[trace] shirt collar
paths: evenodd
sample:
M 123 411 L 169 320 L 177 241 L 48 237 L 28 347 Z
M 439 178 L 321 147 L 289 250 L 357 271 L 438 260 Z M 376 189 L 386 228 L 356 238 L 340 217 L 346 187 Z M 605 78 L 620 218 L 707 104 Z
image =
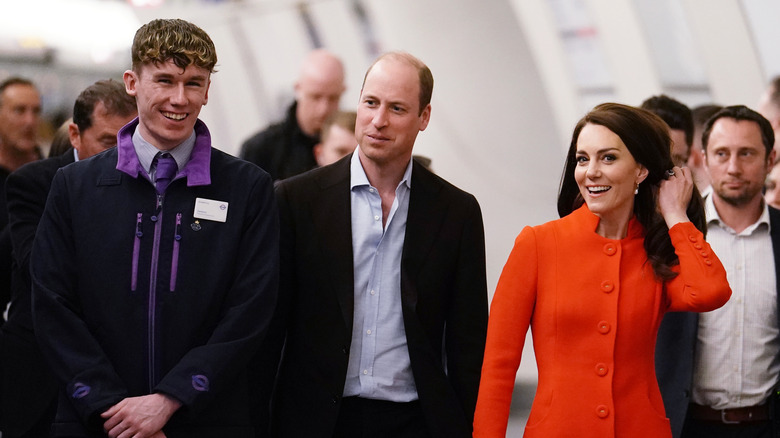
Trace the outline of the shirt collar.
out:
M 352 155 L 350 165 L 350 188 L 353 189 L 359 186 L 370 186 L 370 183 L 359 159 L 359 152 L 360 146 L 358 146 Z M 413 159 L 410 159 L 403 176 L 399 184 L 399 186 L 403 184 L 409 189 L 411 188 L 411 181 L 412 165 Z
M 708 226 L 713 224 L 733 232 L 733 229 L 724 222 L 720 217 L 714 204 L 713 198 L 715 194 L 711 193 L 705 199 L 705 213 Z M 759 218 L 756 222 L 745 229 L 741 234 L 749 234 L 761 226 L 765 226 L 767 230 L 770 230 L 769 212 L 766 203 L 762 200 L 762 212 Z
M 192 135 L 180 145 L 168 152 L 174 157 L 180 170 L 177 177 L 187 177 L 187 186 L 210 185 L 210 173 L 211 139 L 209 130 L 201 120 L 197 120 Z M 118 160 L 116 168 L 134 178 L 138 177 L 139 173 L 144 172 L 148 175 L 154 156 L 160 151 L 146 142 L 138 134 L 139 148 L 135 146 L 138 117 L 119 130 L 117 143 Z M 142 158 L 141 155 L 149 155 Z M 153 150 L 146 148 L 150 146 Z
M 134 148 L 140 163 L 144 170 L 149 174 L 153 160 L 160 153 L 169 153 L 174 158 L 179 169 L 183 169 L 190 157 L 195 144 L 196 136 L 194 130 L 188 138 L 179 145 L 168 151 L 163 151 L 158 149 L 143 138 L 138 129 L 136 129 L 132 137 Z

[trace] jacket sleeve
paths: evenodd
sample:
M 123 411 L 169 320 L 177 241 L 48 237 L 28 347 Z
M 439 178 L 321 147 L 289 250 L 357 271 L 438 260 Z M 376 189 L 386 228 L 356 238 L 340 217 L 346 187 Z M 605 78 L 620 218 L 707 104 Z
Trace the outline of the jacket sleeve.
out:
M 243 231 L 232 276 L 235 280 L 228 291 L 220 311 L 220 318 L 207 343 L 192 349 L 166 374 L 154 390 L 170 395 L 182 402 L 192 416 L 207 408 L 219 389 L 229 387 L 235 382 L 235 377 L 246 369 L 251 358 L 266 336 L 277 302 L 279 271 L 279 220 L 270 177 L 264 173 L 251 185 L 246 216 L 242 222 Z
M 6 194 L 8 203 L 9 223 L 15 258 L 23 269 L 29 269 L 30 255 L 36 230 L 43 213 L 50 185 L 41 175 L 32 175 L 29 169 L 25 168 L 11 174 L 6 181 Z M 34 170 L 39 171 L 39 167 Z
M 669 233 L 680 263 L 672 269 L 680 275 L 665 283 L 669 311 L 687 311 L 706 312 L 719 308 L 727 302 L 731 294 L 725 269 L 718 258 L 704 238 L 701 232 L 690 222 L 674 224 Z
M 476 199 L 472 197 L 461 242 L 456 273 L 454 297 L 447 322 L 445 339 L 448 377 L 463 406 L 467 421 L 472 422 L 476 403 L 485 344 L 488 314 L 485 249 L 484 230 L 481 212 Z
M 536 299 L 538 261 L 535 232 L 532 228 L 526 227 L 517 238 L 513 249 L 504 267 L 491 303 L 484 360 L 474 422 L 474 438 L 505 437 L 516 374 L 521 360 L 524 344 L 533 313 Z
M 126 387 L 118 376 L 98 342 L 92 335 L 83 315 L 78 289 L 75 246 L 72 232 L 71 207 L 67 187 L 67 180 L 60 169 L 54 179 L 49 197 L 34 240 L 30 261 L 32 282 L 33 323 L 37 339 L 43 354 L 84 422 L 95 424 L 99 419 L 98 415 L 128 395 Z

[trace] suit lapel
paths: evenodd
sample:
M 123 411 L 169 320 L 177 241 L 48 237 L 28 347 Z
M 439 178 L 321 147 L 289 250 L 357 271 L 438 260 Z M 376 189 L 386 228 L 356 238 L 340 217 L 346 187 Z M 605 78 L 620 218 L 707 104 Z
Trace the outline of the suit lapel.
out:
M 328 275 L 340 306 L 347 331 L 351 337 L 354 302 L 354 286 L 351 223 L 351 208 L 349 159 L 343 159 L 323 172 L 317 180 L 321 194 L 312 201 L 312 214 L 316 235 L 320 240 L 320 247 Z
M 772 243 L 774 259 L 774 264 L 776 275 L 776 289 L 778 304 L 778 308 L 780 308 L 780 210 L 774 208 L 768 206 L 770 223 L 770 235 Z M 778 323 L 780 326 L 780 312 L 778 312 Z
M 412 179 L 409 206 L 402 256 L 401 288 L 402 302 L 414 311 L 416 308 L 419 292 L 415 286 L 417 277 L 421 268 L 426 261 L 446 215 L 446 205 L 439 195 L 443 184 L 429 171 L 415 161 L 412 170 Z

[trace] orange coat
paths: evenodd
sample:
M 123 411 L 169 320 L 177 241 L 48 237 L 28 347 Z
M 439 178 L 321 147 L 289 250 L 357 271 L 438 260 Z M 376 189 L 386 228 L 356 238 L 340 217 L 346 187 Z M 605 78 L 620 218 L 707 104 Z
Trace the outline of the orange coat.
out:
M 644 230 L 636 219 L 631 219 L 626 239 L 610 240 L 595 233 L 599 219 L 584 206 L 568 216 L 536 227 L 526 227 L 518 237 L 500 278 L 490 309 L 487 340 L 474 425 L 474 438 L 505 437 L 511 398 L 527 330 L 531 326 L 538 371 L 538 387 L 525 431 L 524 437 L 622 437 L 671 437 L 670 425 L 665 413 L 654 370 L 654 351 L 657 329 L 666 311 L 709 311 L 722 306 L 731 295 L 724 268 L 699 231 L 690 223 L 676 224 L 669 232 L 681 264 L 673 268 L 680 275 L 663 284 L 655 277 L 643 246 Z

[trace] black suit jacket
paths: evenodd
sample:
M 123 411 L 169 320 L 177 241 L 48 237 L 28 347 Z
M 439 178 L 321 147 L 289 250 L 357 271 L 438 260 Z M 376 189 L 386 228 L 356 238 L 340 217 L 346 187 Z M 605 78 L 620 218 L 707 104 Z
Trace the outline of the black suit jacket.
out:
M 656 372 L 665 407 L 666 413 L 671 422 L 673 437 L 678 438 L 681 434 L 691 397 L 694 355 L 697 338 L 699 313 L 689 312 L 675 312 L 666 314 L 659 329 L 656 346 Z M 773 249 L 777 286 L 777 290 L 780 291 L 780 211 L 769 206 L 770 233 Z M 778 308 L 780 310 L 780 293 L 777 294 Z M 780 326 L 780 311 L 778 317 L 778 326 Z
M 2 431 L 10 436 L 16 436 L 36 426 L 46 429 L 50 426 L 57 394 L 57 385 L 40 352 L 33 332 L 31 310 L 30 254 L 37 227 L 43 212 L 54 175 L 59 168 L 74 162 L 73 148 L 62 155 L 30 163 L 13 172 L 6 181 L 6 191 L 9 215 L 9 226 L 13 251 L 13 270 L 12 293 L 7 323 L 3 325 L 0 337 L 0 357 L 3 361 L 2 396 Z
M 431 436 L 444 438 L 471 437 L 473 414 L 476 401 L 487 327 L 487 303 L 484 232 L 480 207 L 473 196 L 458 189 L 414 162 L 412 171 L 410 201 L 401 264 L 401 294 L 403 318 L 412 369 L 420 402 Z M 281 182 L 276 188 L 281 220 L 281 278 L 280 295 L 289 300 L 280 308 L 285 309 L 286 340 L 273 403 L 273 435 L 281 437 L 332 438 L 345 383 L 352 331 L 354 297 L 350 194 L 350 155 L 336 163 Z

